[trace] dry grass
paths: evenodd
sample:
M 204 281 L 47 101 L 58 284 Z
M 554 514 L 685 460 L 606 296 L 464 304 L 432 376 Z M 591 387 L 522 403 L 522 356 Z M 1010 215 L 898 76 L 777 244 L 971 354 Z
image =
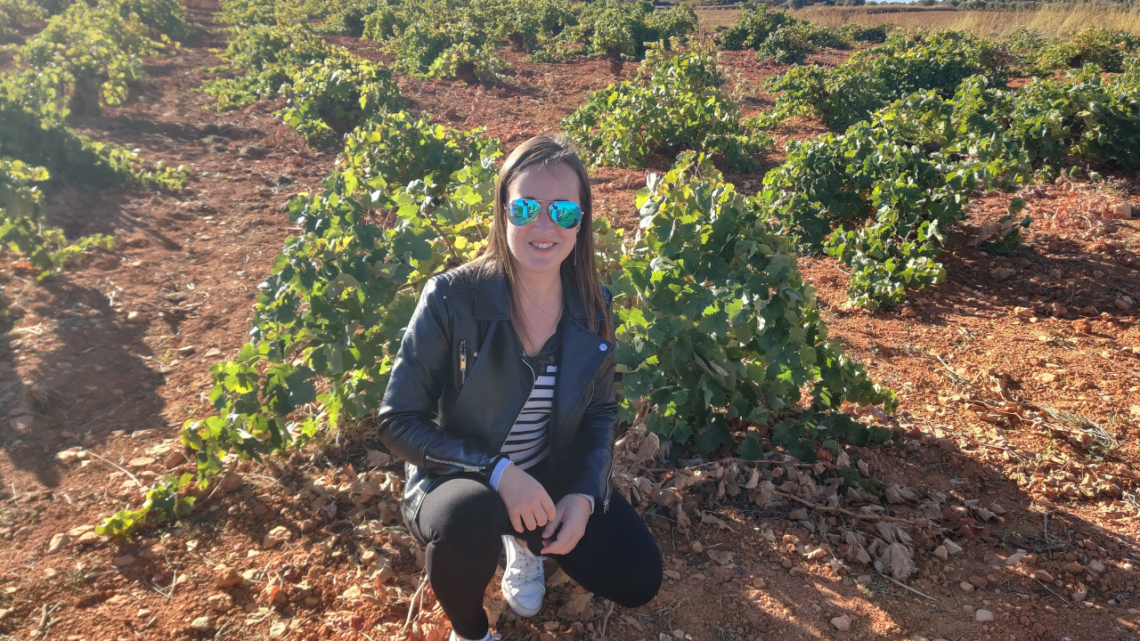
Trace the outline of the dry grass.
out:
M 815 5 L 791 13 L 796 17 L 812 21 L 827 27 L 835 27 L 846 23 L 877 24 L 886 22 L 907 28 L 970 30 L 985 37 L 1002 37 L 1022 26 L 1037 30 L 1048 36 L 1067 37 L 1090 25 L 1140 34 L 1140 4 L 1130 8 L 1117 8 L 1095 3 L 1084 3 L 1065 6 L 1048 6 L 1032 11 L 957 11 L 934 8 L 876 6 L 872 7 L 839 7 Z M 697 12 L 702 24 L 711 27 L 733 25 L 738 19 L 740 10 L 703 10 Z

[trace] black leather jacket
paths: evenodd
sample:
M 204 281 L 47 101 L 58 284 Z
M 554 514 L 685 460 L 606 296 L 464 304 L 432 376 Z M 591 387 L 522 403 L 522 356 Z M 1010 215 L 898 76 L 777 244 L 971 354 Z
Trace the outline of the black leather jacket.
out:
M 407 481 L 401 511 L 408 522 L 414 520 L 424 496 L 440 478 L 464 472 L 487 480 L 501 456 L 500 451 L 534 384 L 535 373 L 522 357 L 525 351 L 510 319 L 506 282 L 502 279 L 476 281 L 463 267 L 432 278 L 425 286 L 402 341 L 379 411 L 379 438 L 391 452 L 406 462 Z M 613 435 L 618 408 L 614 388 L 614 334 L 607 340 L 587 328 L 584 305 L 576 286 L 563 274 L 565 324 L 551 423 L 552 448 L 550 455 L 553 500 L 572 492 L 594 497 L 607 512 L 611 488 Z M 612 293 L 603 285 L 605 303 L 612 308 Z M 601 327 L 602 311 L 596 309 L 597 327 Z

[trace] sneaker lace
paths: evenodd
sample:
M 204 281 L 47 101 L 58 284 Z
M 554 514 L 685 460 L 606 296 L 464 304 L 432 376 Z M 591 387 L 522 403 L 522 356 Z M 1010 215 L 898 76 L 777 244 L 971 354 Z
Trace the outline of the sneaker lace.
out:
M 542 579 L 543 562 L 544 558 L 543 556 L 533 554 L 525 545 L 520 545 L 515 565 L 518 579 L 522 581 L 532 581 Z

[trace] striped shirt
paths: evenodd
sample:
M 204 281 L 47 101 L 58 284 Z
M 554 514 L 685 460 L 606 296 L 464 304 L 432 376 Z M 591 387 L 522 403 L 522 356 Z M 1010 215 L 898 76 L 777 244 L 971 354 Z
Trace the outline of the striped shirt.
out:
M 523 357 L 535 373 L 535 380 L 527 400 L 520 412 L 501 450 L 518 468 L 526 470 L 548 457 L 551 447 L 550 434 L 550 423 L 553 406 L 554 391 L 558 369 L 557 359 L 560 351 L 563 325 L 560 321 L 554 334 L 550 337 L 536 356 L 532 357 L 524 353 Z

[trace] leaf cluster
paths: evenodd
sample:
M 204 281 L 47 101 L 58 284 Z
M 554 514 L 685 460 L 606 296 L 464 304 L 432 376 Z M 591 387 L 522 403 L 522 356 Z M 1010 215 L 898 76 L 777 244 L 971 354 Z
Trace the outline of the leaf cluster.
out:
M 964 217 L 971 194 L 979 188 L 1012 190 L 1042 173 L 1047 176 L 1065 163 L 1102 162 L 1128 171 L 1140 167 L 1140 89 L 1134 79 L 1138 63 L 1131 58 L 1124 63 L 1127 72 L 1106 80 L 1092 64 L 1061 79 L 1035 80 L 1015 91 L 990 77 L 974 76 L 963 81 L 952 98 L 943 98 L 936 89 L 914 93 L 873 114 L 869 120 L 854 124 L 842 135 L 828 134 L 814 140 L 789 144 L 787 163 L 766 175 L 761 199 L 789 235 L 808 251 L 823 249 L 852 268 L 848 294 L 856 305 L 873 309 L 902 303 L 908 288 L 921 288 L 943 279 L 946 273 L 936 258 L 946 229 Z M 996 252 L 1011 252 L 1021 243 L 1021 225 L 1013 225 L 993 247 Z M 1010 222 L 1018 212 L 1016 200 L 1009 213 Z
M 401 109 L 406 103 L 388 68 L 354 56 L 343 48 L 330 50 L 328 56 L 311 62 L 292 73 L 287 81 L 281 85 L 280 92 L 287 100 L 287 105 L 276 114 L 313 143 L 339 139 L 376 113 Z
M 723 32 L 720 37 L 721 47 L 727 50 L 756 49 L 759 58 L 771 58 L 778 64 L 802 63 L 806 54 L 829 48 L 846 49 L 856 43 L 880 43 L 884 41 L 891 25 L 885 24 L 872 26 L 853 24 L 847 24 L 833 29 L 820 26 L 812 22 L 796 18 L 783 11 L 770 11 L 768 5 L 748 2 L 741 5 L 742 10 L 737 23 Z
M 61 13 L 52 17 L 42 31 L 17 50 L 17 61 L 39 72 L 67 74 L 74 86 L 73 110 L 97 113 L 99 102 L 92 103 L 91 95 L 109 105 L 123 104 L 129 93 L 129 84 L 146 78 L 142 58 L 162 51 L 173 36 L 184 37 L 191 32 L 180 5 L 173 0 L 103 0 L 93 7 L 78 1 Z M 80 109 L 76 101 L 85 101 Z
M 726 182 L 705 155 L 686 151 L 667 175 L 652 174 L 637 198 L 640 220 L 636 237 L 620 258 L 622 270 L 611 273 L 618 327 L 617 371 L 621 371 L 622 419 L 632 419 L 642 401 L 652 405 L 647 429 L 679 444 L 692 439 L 706 452 L 732 442 L 733 431 L 749 424 L 773 425 L 773 441 L 805 460 L 813 460 L 817 440 L 826 433 L 860 440 L 870 433 L 834 414 L 846 402 L 894 405 L 894 394 L 872 383 L 863 368 L 845 357 L 817 314 L 814 290 L 801 279 L 793 246 L 768 226 L 761 209 Z M 752 457 L 759 456 L 754 435 L 742 443 L 740 452 Z
M 830 69 L 813 66 L 795 66 L 771 81 L 770 90 L 781 92 L 774 110 L 768 117 L 769 123 L 777 123 L 788 116 L 805 115 L 818 116 L 832 129 L 843 130 L 896 100 L 917 91 L 936 89 L 944 97 L 952 96 L 961 81 L 970 76 L 985 74 L 995 79 L 1005 79 L 1010 57 L 999 44 L 966 32 L 940 31 L 932 33 L 920 33 L 909 36 L 894 32 L 884 45 L 854 53 L 845 63 Z
M 216 109 L 225 110 L 248 106 L 260 98 L 276 95 L 284 83 L 307 66 L 316 64 L 334 54 L 332 48 L 306 25 L 255 25 L 238 29 L 225 50 L 218 55 L 228 64 L 216 70 L 222 75 L 204 82 L 199 90 L 214 98 Z
M 61 271 L 70 258 L 82 256 L 91 247 L 111 248 L 114 243 L 110 237 L 99 234 L 78 239 L 75 243 L 68 240 L 61 229 L 45 226 L 42 214 L 43 194 L 39 187 L 49 179 L 48 173 L 44 168 L 29 166 L 18 160 L 0 158 L 0 245 L 7 250 L 20 253 L 31 269 L 37 271 L 37 280 L 44 280 Z
M 643 59 L 648 50 L 648 43 L 683 37 L 696 29 L 698 21 L 690 3 L 682 3 L 659 12 L 650 1 L 623 2 L 619 0 L 599 0 L 594 2 L 570 5 L 574 13 L 561 31 L 539 39 L 542 48 L 531 55 L 532 60 L 543 62 L 564 62 L 578 56 L 604 57 L 614 61 Z
M 771 138 L 741 119 L 739 107 L 725 92 L 723 78 L 717 69 L 713 51 L 700 49 L 679 53 L 672 52 L 659 43 L 651 46 L 637 78 L 612 85 L 590 95 L 586 104 L 562 121 L 562 127 L 594 164 L 631 167 L 644 166 L 652 153 L 671 157 L 684 150 L 723 154 L 727 167 L 754 171 L 758 166 L 756 156 L 770 147 Z
M 71 78 L 65 71 L 56 69 L 45 71 L 15 71 L 0 75 L 0 123 L 0 158 L 17 159 L 28 165 L 44 167 L 50 175 L 69 182 L 99 186 L 118 184 L 128 180 L 157 188 L 180 188 L 186 183 L 187 171 L 181 166 L 172 169 L 160 162 L 149 167 L 136 151 L 115 144 L 97 142 L 78 134 L 64 123 L 69 109 L 66 104 Z
M 300 235 L 288 238 L 283 252 L 274 259 L 271 275 L 260 285 L 250 340 L 235 360 L 217 364 L 210 370 L 214 385 L 209 397 L 218 413 L 203 420 L 188 421 L 183 429 L 182 442 L 196 451 L 200 478 L 205 482 L 221 469 L 221 459 L 229 452 L 256 458 L 306 441 L 324 424 L 334 428 L 343 420 L 363 418 L 378 407 L 399 342 L 426 279 L 447 268 L 470 259 L 484 247 L 496 172 L 494 161 L 501 154 L 497 141 L 485 139 L 479 130 L 461 133 L 387 113 L 350 137 L 345 156 L 360 155 L 365 147 L 395 149 L 416 139 L 427 141 L 445 165 L 455 166 L 457 158 L 474 158 L 448 175 L 438 171 L 416 173 L 395 163 L 368 171 L 361 166 L 361 158 L 342 158 L 346 171 L 330 176 L 321 195 L 300 194 L 289 203 L 289 219 L 303 229 Z M 395 220 L 391 225 L 381 227 L 374 204 Z M 382 196 L 368 190 L 378 184 L 385 190 Z M 326 391 L 318 393 L 317 380 Z M 321 409 L 307 409 L 315 402 Z
M 0 36 L 15 33 L 17 29 L 30 22 L 44 19 L 47 15 L 44 9 L 32 0 L 0 0 Z
M 1117 31 L 1090 25 L 1079 31 L 1067 40 L 1043 38 L 1039 33 L 1023 29 L 1010 35 L 1010 48 L 1020 56 L 1027 73 L 1048 77 L 1053 70 L 1067 68 L 1078 69 L 1090 64 L 1105 72 L 1122 72 L 1126 58 L 1135 55 L 1140 47 L 1140 36 L 1127 31 Z

